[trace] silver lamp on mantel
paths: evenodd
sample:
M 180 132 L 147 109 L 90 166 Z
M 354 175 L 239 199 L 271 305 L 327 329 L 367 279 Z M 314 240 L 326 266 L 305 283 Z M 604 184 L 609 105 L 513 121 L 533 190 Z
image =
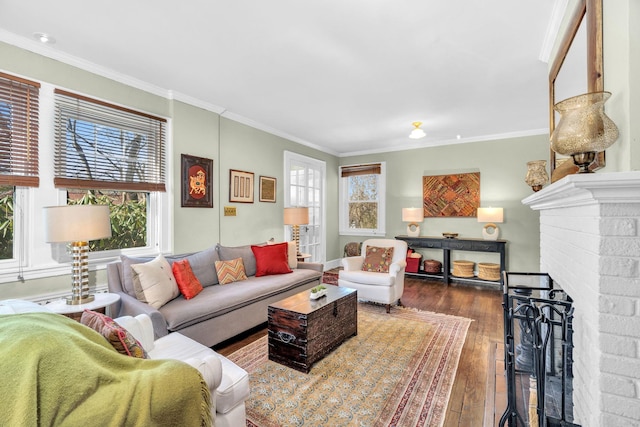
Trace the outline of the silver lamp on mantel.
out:
M 597 153 L 605 150 L 617 140 L 619 134 L 617 126 L 604 112 L 604 104 L 611 96 L 611 92 L 591 92 L 566 99 L 556 104 L 553 108 L 560 114 L 560 119 L 551 136 L 551 149 L 558 154 L 571 156 L 574 162 L 579 168 L 578 173 L 590 173 L 589 166 L 596 158 Z
M 72 295 L 66 299 L 67 304 L 76 305 L 87 303 L 94 300 L 94 296 L 89 294 L 88 271 L 88 254 L 89 250 L 88 241 L 97 240 L 111 237 L 111 228 L 109 207 L 105 205 L 68 205 L 64 206 L 44 207 L 45 241 L 49 243 L 71 243 L 72 259 Z

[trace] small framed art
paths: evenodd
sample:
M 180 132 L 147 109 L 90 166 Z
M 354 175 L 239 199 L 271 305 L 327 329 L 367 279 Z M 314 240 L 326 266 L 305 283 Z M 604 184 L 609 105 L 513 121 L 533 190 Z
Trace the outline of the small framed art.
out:
M 264 176 L 260 176 L 259 189 L 259 202 L 276 202 L 276 178 Z
M 181 154 L 181 207 L 200 207 L 213 208 L 212 182 L 213 160 L 184 154 Z
M 254 203 L 254 174 L 250 172 L 236 170 L 230 169 L 230 187 L 229 200 L 230 202 L 245 203 Z

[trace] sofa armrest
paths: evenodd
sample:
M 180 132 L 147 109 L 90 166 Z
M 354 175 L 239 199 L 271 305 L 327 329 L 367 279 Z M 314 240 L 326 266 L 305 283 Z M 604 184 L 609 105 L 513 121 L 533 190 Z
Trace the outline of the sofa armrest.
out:
M 132 316 L 134 317 L 140 314 L 145 314 L 149 316 L 153 325 L 154 335 L 156 339 L 168 334 L 167 325 L 166 320 L 160 312 L 151 306 L 138 300 L 135 298 L 123 292 L 117 292 L 120 296 L 120 303 L 119 310 L 116 317 L 128 316 Z
M 144 314 L 141 314 L 135 317 L 127 316 L 118 317 L 114 319 L 117 323 L 131 333 L 135 339 L 139 341 L 142 346 L 147 352 L 153 350 L 154 346 L 154 334 L 152 322 L 148 315 Z
M 324 268 L 323 264 L 319 263 L 307 262 L 298 262 L 297 264 L 297 268 L 302 269 L 308 269 L 315 270 L 321 273 L 322 273 Z
M 394 276 L 401 272 L 402 270 L 406 268 L 407 262 L 406 264 L 406 260 L 401 260 L 399 261 L 393 262 L 389 267 L 389 273 Z
M 214 392 L 219 386 L 222 380 L 222 365 L 220 359 L 214 355 L 213 355 L 202 358 L 189 358 L 183 361 L 186 363 L 197 369 L 201 374 L 211 392 L 212 397 L 214 396 Z
M 361 270 L 364 260 L 365 259 L 361 256 L 355 256 L 353 257 L 347 257 L 342 259 L 342 261 L 343 267 L 345 271 L 350 271 Z

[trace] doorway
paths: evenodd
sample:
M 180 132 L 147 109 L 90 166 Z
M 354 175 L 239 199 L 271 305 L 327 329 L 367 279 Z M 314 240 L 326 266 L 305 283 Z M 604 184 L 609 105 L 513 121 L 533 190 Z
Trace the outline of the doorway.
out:
M 304 261 L 324 263 L 325 259 L 325 184 L 326 162 L 291 152 L 285 151 L 284 155 L 285 199 L 285 207 L 305 206 L 309 208 L 309 224 L 300 226 L 300 252 L 309 255 Z M 291 227 L 285 226 L 285 233 L 286 239 L 291 240 Z

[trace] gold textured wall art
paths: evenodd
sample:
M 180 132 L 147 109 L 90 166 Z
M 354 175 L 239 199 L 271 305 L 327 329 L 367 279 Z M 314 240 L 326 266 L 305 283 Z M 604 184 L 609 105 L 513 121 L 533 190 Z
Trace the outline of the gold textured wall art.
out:
M 423 203 L 424 217 L 476 217 L 477 208 L 480 206 L 480 172 L 466 173 L 442 175 L 423 176 Z

